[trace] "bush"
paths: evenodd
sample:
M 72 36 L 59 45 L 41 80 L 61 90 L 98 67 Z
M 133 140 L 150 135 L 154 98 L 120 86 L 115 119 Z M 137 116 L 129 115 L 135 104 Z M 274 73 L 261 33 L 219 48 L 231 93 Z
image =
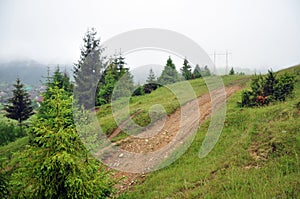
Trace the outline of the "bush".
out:
M 266 77 L 264 77 L 260 75 L 259 76 L 255 75 L 251 82 L 251 91 L 243 91 L 242 96 L 242 101 L 241 105 L 244 107 L 246 106 L 250 107 L 257 106 L 267 105 L 271 102 L 276 101 L 285 101 L 287 97 L 292 96 L 294 88 L 295 80 L 295 76 L 291 74 L 286 73 L 278 78 L 277 77 L 272 71 L 268 71 L 268 73 Z

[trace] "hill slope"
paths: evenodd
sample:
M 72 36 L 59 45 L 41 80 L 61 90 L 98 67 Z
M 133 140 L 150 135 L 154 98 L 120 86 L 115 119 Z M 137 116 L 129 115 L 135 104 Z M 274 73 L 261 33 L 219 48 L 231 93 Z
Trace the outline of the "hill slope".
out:
M 276 103 L 267 107 L 259 108 L 239 108 L 236 101 L 240 101 L 241 92 L 234 94 L 227 104 L 228 109 L 225 126 L 218 142 L 209 155 L 202 159 L 198 157 L 200 147 L 206 133 L 209 123 L 208 122 L 201 126 L 194 141 L 188 151 L 178 160 L 168 167 L 150 174 L 146 178 L 144 182 L 132 188 L 131 192 L 124 194 L 124 198 L 274 198 L 298 198 L 300 191 L 300 166 L 299 162 L 300 148 L 300 127 L 299 123 L 300 119 L 300 76 L 298 75 L 298 81 L 296 87 L 295 97 L 283 103 Z M 288 69 L 290 71 L 298 70 L 299 66 Z
M 140 178 L 128 192 L 123 194 L 124 198 L 183 198 L 232 198 L 263 197 L 298 198 L 300 191 L 300 166 L 299 162 L 300 146 L 300 127 L 299 123 L 300 115 L 300 74 L 297 81 L 295 97 L 283 103 L 277 103 L 267 107 L 250 109 L 251 108 L 239 108 L 236 102 L 240 100 L 240 92 L 233 95 L 227 103 L 227 116 L 224 129 L 218 142 L 209 155 L 202 159 L 198 157 L 200 146 L 205 137 L 209 122 L 204 123 L 199 129 L 195 139 L 186 153 L 178 160 L 164 169 L 151 173 L 144 178 Z M 164 104 L 169 115 L 175 111 L 179 105 L 172 95 L 162 88 L 149 95 L 132 98 L 130 106 L 131 113 L 135 113 L 139 108 L 143 111 L 133 120 L 142 125 L 149 125 L 148 111 L 152 104 L 160 103 Z M 28 142 L 28 138 L 24 138 L 0 148 L 0 160 L 6 165 L 12 166 L 17 157 L 11 160 L 12 153 L 18 151 Z M 111 113 L 110 105 L 105 105 L 97 113 L 102 127 L 108 135 L 116 129 L 116 125 Z M 250 77 L 232 76 L 227 76 L 222 78 L 227 86 L 239 84 L 244 85 Z M 191 83 L 196 91 L 197 97 L 207 92 L 203 80 L 192 80 Z M 122 132 L 116 140 L 124 139 Z M 288 70 L 298 71 L 300 66 Z

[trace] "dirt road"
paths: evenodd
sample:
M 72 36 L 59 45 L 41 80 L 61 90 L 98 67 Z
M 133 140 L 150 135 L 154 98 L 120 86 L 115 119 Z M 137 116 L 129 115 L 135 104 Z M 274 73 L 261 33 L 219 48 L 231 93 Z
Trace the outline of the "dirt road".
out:
M 151 170 L 156 165 L 164 159 L 168 158 L 181 143 L 186 142 L 186 138 L 193 132 L 197 131 L 198 126 L 202 123 L 211 115 L 212 107 L 211 99 L 210 95 L 214 95 L 216 100 L 214 104 L 217 106 L 237 91 L 241 89 L 239 86 L 225 87 L 226 94 L 226 98 L 217 96 L 224 94 L 224 90 L 216 90 L 195 99 L 180 107 L 172 114 L 163 120 L 156 121 L 150 128 L 139 134 L 139 138 L 130 136 L 116 143 L 115 143 L 119 148 L 108 156 L 104 161 L 108 165 L 113 168 L 118 169 L 119 166 L 124 170 L 128 169 L 131 172 L 131 168 L 137 169 L 146 166 Z M 138 173 L 127 173 L 129 172 L 116 171 L 114 178 L 119 179 L 125 177 L 117 186 L 120 191 L 125 190 L 129 188 L 138 181 L 142 181 L 146 175 L 142 172 Z M 152 135 L 154 131 L 156 135 Z M 156 154 L 155 157 L 152 152 Z

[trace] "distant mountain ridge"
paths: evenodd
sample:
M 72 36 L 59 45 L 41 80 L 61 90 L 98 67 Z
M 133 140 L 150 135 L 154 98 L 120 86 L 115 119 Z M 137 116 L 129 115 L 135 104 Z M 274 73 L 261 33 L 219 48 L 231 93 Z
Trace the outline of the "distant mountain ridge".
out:
M 46 80 L 42 77 L 47 77 L 48 69 L 49 66 L 50 70 L 50 74 L 52 74 L 53 70 L 58 66 L 52 65 L 46 65 L 33 60 L 27 59 L 29 60 L 15 60 L 3 63 L 0 63 L 0 83 L 4 83 L 11 84 L 15 82 L 16 78 L 20 78 L 23 83 L 33 85 L 40 85 L 40 83 Z M 66 67 L 66 69 L 69 74 L 71 70 L 72 66 L 67 66 L 63 65 L 65 66 L 60 66 L 61 70 L 64 71 Z

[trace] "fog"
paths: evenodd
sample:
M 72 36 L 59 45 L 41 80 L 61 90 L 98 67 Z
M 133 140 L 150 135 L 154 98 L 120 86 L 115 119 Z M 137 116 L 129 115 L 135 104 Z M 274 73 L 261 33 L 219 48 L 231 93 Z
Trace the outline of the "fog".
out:
M 106 40 L 117 34 L 134 29 L 143 28 L 160 28 L 172 30 L 187 36 L 196 42 L 210 55 L 214 52 L 223 53 L 227 50 L 231 53 L 229 57 L 229 66 L 257 69 L 268 68 L 278 69 L 300 63 L 300 11 L 300 2 L 296 0 L 289 0 L 285 1 L 279 0 L 249 0 L 239 1 L 235 0 L 221 1 L 214 0 L 210 1 L 172 0 L 129 0 L 123 1 L 119 0 L 103 1 L 62 1 L 54 0 L 50 1 L 28 0 L 0 0 L 0 61 L 31 58 L 44 64 L 71 64 L 78 60 L 83 36 L 88 27 L 95 27 L 102 41 Z M 218 56 L 216 60 L 217 67 L 225 67 L 224 56 Z M 138 63 L 145 66 L 150 63 L 142 63 Z

